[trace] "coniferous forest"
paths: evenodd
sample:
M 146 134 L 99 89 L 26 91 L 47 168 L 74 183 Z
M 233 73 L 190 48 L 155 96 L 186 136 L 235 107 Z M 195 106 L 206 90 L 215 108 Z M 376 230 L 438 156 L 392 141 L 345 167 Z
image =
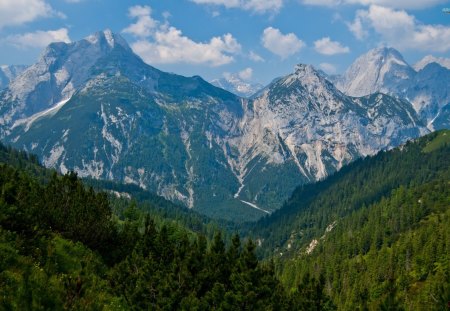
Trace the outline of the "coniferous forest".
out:
M 3 156 L 14 165 L 4 163 L 0 165 L 1 196 L 0 201 L 0 309 L 5 310 L 175 310 L 295 310 L 310 308 L 312 301 L 315 308 L 333 308 L 332 303 L 323 292 L 323 285 L 320 280 L 308 279 L 295 291 L 287 291 L 276 277 L 273 261 L 259 262 L 255 254 L 255 244 L 250 240 L 241 241 L 238 235 L 234 235 L 226 246 L 219 230 L 211 240 L 172 221 L 155 222 L 150 214 L 139 211 L 132 201 L 120 216 L 113 213 L 106 192 L 96 192 L 90 187 L 86 187 L 74 173 L 59 176 L 39 168 L 33 158 L 13 150 L 2 149 Z
M 130 186 L 82 180 L 73 172 L 62 176 L 41 166 L 35 156 L 0 146 L 0 309 L 5 310 L 346 310 L 446 310 L 450 294 L 450 131 L 439 131 L 391 151 L 383 151 L 373 157 L 359 160 L 319 183 L 299 187 L 279 211 L 255 223 L 240 225 L 212 220 L 181 208 L 156 196 Z

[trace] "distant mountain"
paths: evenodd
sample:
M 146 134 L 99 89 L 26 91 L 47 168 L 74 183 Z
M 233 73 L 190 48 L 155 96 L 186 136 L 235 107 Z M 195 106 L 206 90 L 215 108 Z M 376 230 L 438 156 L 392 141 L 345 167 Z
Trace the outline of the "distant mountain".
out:
M 27 68 L 27 66 L 23 65 L 12 65 L 10 66 L 6 65 L 2 65 L 1 67 L 0 65 L 0 89 L 6 88 L 12 80 L 13 80 Z
M 450 69 L 450 58 L 436 57 L 435 57 L 431 55 L 427 55 L 413 66 L 416 71 L 420 71 L 421 70 L 429 64 L 434 63 L 436 63 L 448 69 Z
M 236 74 L 230 74 L 232 75 L 218 79 L 211 80 L 211 84 L 226 90 L 239 96 L 247 98 L 256 93 L 264 87 L 263 85 L 257 83 L 253 83 L 247 82 L 243 80 Z
M 380 92 L 392 95 L 409 101 L 412 105 L 422 121 L 431 130 L 447 128 L 449 123 L 450 95 L 448 88 L 450 84 L 450 69 L 446 68 L 449 59 L 437 58 L 428 56 L 415 65 L 416 71 L 407 63 L 399 52 L 391 48 L 376 48 L 358 58 L 347 70 L 342 76 L 332 80 L 341 91 L 350 96 L 362 96 Z
M 7 143 L 37 154 L 46 166 L 55 168 L 63 172 L 73 169 L 81 176 L 135 184 L 177 202 L 211 216 L 242 221 L 256 219 L 277 209 L 297 185 L 321 179 L 357 158 L 375 153 L 382 149 L 391 148 L 413 137 L 417 137 L 428 132 L 408 102 L 383 94 L 376 94 L 360 98 L 345 96 L 319 72 L 307 65 L 298 65 L 293 73 L 275 80 L 267 87 L 249 99 L 244 99 L 212 85 L 197 76 L 189 78 L 163 72 L 144 63 L 129 47 L 123 38 L 107 30 L 73 43 L 53 43 L 46 49 L 39 60 L 10 83 L 9 87 L 0 92 L 0 135 Z
M 408 65 L 401 54 L 396 49 L 383 47 L 374 49 L 356 59 L 346 71 L 340 80 L 336 84 L 338 88 L 346 94 L 352 96 L 363 96 L 379 92 L 388 94 L 394 93 L 405 84 L 414 77 L 415 73 L 414 69 Z
M 237 159 L 236 168 L 241 185 L 236 195 L 246 201 L 261 203 L 265 206 L 276 207 L 276 202 L 289 195 L 296 185 L 321 179 L 357 158 L 373 154 L 380 150 L 393 147 L 403 142 L 410 137 L 417 137 L 427 132 L 409 103 L 383 94 L 377 94 L 359 98 L 349 97 L 340 92 L 320 73 L 311 66 L 301 64 L 296 66 L 294 73 L 276 80 L 248 103 L 245 109 L 244 118 L 241 122 L 242 136 L 229 143 L 243 155 Z M 282 180 L 273 177 L 279 175 Z

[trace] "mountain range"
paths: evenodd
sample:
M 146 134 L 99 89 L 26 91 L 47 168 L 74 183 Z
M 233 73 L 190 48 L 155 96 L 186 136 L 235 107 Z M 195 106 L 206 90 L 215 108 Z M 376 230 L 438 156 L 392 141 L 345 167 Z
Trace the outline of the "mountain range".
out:
M 39 60 L 16 77 L 0 93 L 0 136 L 3 141 L 38 155 L 44 164 L 64 172 L 75 170 L 80 176 L 120 181 L 135 184 L 211 216 L 242 221 L 257 219 L 276 210 L 298 185 L 322 179 L 353 160 L 397 146 L 409 139 L 448 125 L 450 112 L 447 89 L 450 71 L 433 61 L 417 72 L 405 62 L 399 53 L 392 49 L 375 49 L 358 59 L 343 76 L 333 80 L 309 65 L 298 64 L 292 73 L 276 80 L 250 98 L 243 98 L 210 84 L 198 76 L 186 77 L 163 72 L 143 62 L 131 49 L 121 36 L 105 30 L 73 43 L 53 43 L 46 48 Z
M 380 92 L 408 100 L 412 105 L 417 114 L 430 130 L 449 128 L 450 110 L 450 95 L 448 86 L 450 82 L 450 71 L 449 66 L 450 60 L 442 58 L 435 58 L 431 56 L 427 56 L 412 67 L 405 61 L 400 53 L 394 49 L 385 47 L 372 50 L 358 58 L 347 70 L 343 75 L 334 79 L 338 88 L 347 95 L 354 96 L 363 96 L 377 92 Z

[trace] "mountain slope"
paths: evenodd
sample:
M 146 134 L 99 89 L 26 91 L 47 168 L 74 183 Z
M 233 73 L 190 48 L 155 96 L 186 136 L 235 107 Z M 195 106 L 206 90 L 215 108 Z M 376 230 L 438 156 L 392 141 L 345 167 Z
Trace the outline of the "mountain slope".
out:
M 43 112 L 15 121 L 8 136 L 17 146 L 41 155 L 45 165 L 57 168 L 63 172 L 73 168 L 82 176 L 119 180 L 139 185 L 190 207 L 205 208 L 229 200 L 233 200 L 232 193 L 238 186 L 234 176 L 230 171 L 224 153 L 226 149 L 225 137 L 233 135 L 235 124 L 242 114 L 240 99 L 232 94 L 210 85 L 199 77 L 187 78 L 162 72 L 146 64 L 127 47 L 120 44 L 111 46 L 106 39 L 108 32 L 96 34 L 97 40 L 85 40 L 88 44 L 101 46 L 87 48 L 96 51 L 107 51 L 104 55 L 100 53 L 91 67 L 84 68 L 83 75 L 89 74 L 68 100 Z M 76 43 L 62 49 L 77 52 Z M 211 185 L 216 176 L 220 177 L 212 190 Z M 73 55 L 69 53 L 67 59 L 73 59 Z M 241 202 L 237 201 L 237 206 L 243 206 Z M 254 214 L 251 208 L 243 208 L 248 210 Z M 64 67 L 68 65 L 61 61 Z
M 426 57 L 415 66 L 416 71 L 408 65 L 399 52 L 391 48 L 378 48 L 370 51 L 358 58 L 347 70 L 342 77 L 334 78 L 337 87 L 347 95 L 356 96 L 363 96 L 378 92 L 389 94 L 410 101 L 423 123 L 427 125 L 430 130 L 448 128 L 448 111 L 450 107 L 450 96 L 448 90 L 448 86 L 450 82 L 450 70 L 447 66 L 447 60 L 442 58 Z
M 450 220 L 450 189 L 447 178 L 416 186 L 400 187 L 379 201 L 361 209 L 343 218 L 329 226 L 320 237 L 313 239 L 309 245 L 298 252 L 295 259 L 288 260 L 284 263 L 282 279 L 292 287 L 307 274 L 320 275 L 330 284 L 329 293 L 339 309 L 382 309 L 386 307 L 390 309 L 423 310 L 443 310 L 447 304 L 450 293 L 450 254 L 450 232 L 448 224 Z
M 124 215 L 114 215 L 106 194 L 86 187 L 73 172 L 62 176 L 53 173 L 48 183 L 41 183 L 23 169 L 1 162 L 0 167 L 0 294 L 2 298 L 0 304 L 2 310 L 103 310 L 168 309 L 174 310 L 197 309 L 211 310 L 218 306 L 222 309 L 240 310 L 244 309 L 259 310 L 267 307 L 275 310 L 300 310 L 313 296 L 328 302 L 328 298 L 321 290 L 309 295 L 299 297 L 298 292 L 286 291 L 276 277 L 273 265 L 259 262 L 254 253 L 255 245 L 250 241 L 242 244 L 237 234 L 227 248 L 219 230 L 211 241 L 168 219 L 158 223 L 150 215 L 141 212 L 131 204 Z M 0 154 L 9 153 L 5 158 L 14 158 L 15 152 L 0 150 Z M 313 286 L 316 282 L 305 282 L 304 286 Z M 26 167 L 36 165 L 31 161 Z
M 254 224 L 249 224 L 250 235 L 259 242 L 261 254 L 276 259 L 284 283 L 293 288 L 303 279 L 311 275 L 322 277 L 335 304 L 341 309 L 381 309 L 385 306 L 409 309 L 440 310 L 450 296 L 449 277 L 449 240 L 448 220 L 450 216 L 450 195 L 449 191 L 450 169 L 450 130 L 433 133 L 390 151 L 380 153 L 375 156 L 355 161 L 321 182 L 300 187 L 280 210 Z
M 24 71 L 27 67 L 28 66 L 23 65 L 9 66 L 3 65 L 1 66 L 0 67 L 0 90 L 7 87 L 12 80 L 13 80 Z
M 298 65 L 293 73 L 276 80 L 265 89 L 250 99 L 242 99 L 195 76 L 190 78 L 163 72 L 146 64 L 134 53 L 120 36 L 105 30 L 78 42 L 52 44 L 46 49 L 38 62 L 16 78 L 0 95 L 1 137 L 7 142 L 38 155 L 44 164 L 64 172 L 74 169 L 81 176 L 132 183 L 210 216 L 244 221 L 257 219 L 276 210 L 299 184 L 323 178 L 356 158 L 376 153 L 380 149 L 391 148 L 412 137 L 418 137 L 426 131 L 413 110 L 405 102 L 383 94 L 358 98 L 346 96 L 329 83 L 322 74 L 310 66 Z
M 248 102 L 243 119 L 240 124 L 243 135 L 231 143 L 242 156 L 235 164 L 241 184 L 237 197 L 250 202 L 264 202 L 264 206 L 270 206 L 286 197 L 299 184 L 318 180 L 339 169 L 344 165 L 359 157 L 373 154 L 382 149 L 393 147 L 403 142 L 409 137 L 416 137 L 425 132 L 413 109 L 407 103 L 382 94 L 360 98 L 351 98 L 341 93 L 317 71 L 312 66 L 298 65 L 293 73 L 276 81 L 262 91 L 260 95 Z M 283 187 L 279 186 L 279 180 L 272 177 L 281 175 Z M 271 185 L 269 189 L 257 187 L 261 184 Z
M 314 184 L 305 185 L 296 189 L 292 196 L 280 210 L 261 220 L 253 227 L 253 236 L 263 240 L 264 250 L 272 252 L 295 253 L 309 244 L 313 239 L 321 236 L 331 224 L 337 222 L 363 207 L 379 201 L 383 196 L 387 196 L 395 189 L 402 186 L 413 186 L 420 185 L 437 180 L 445 180 L 450 178 L 450 159 L 448 155 L 450 151 L 450 131 L 440 131 L 428 135 L 390 151 L 383 151 L 374 156 L 355 161 L 329 177 Z
M 337 83 L 337 87 L 346 94 L 353 96 L 364 96 L 378 92 L 387 93 L 385 94 L 395 93 L 404 85 L 408 83 L 408 81 L 414 77 L 415 73 L 414 69 L 408 65 L 399 52 L 392 48 L 383 47 L 371 50 L 354 61 Z

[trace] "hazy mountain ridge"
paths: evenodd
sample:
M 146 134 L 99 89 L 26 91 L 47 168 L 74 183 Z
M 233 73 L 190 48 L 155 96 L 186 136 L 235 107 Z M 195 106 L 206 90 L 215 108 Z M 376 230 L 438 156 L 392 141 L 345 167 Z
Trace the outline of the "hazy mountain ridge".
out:
M 219 87 L 239 96 L 244 97 L 249 97 L 253 95 L 259 91 L 264 87 L 262 84 L 249 82 L 243 80 L 236 74 L 231 74 L 219 79 L 215 79 L 210 82 L 213 85 Z

